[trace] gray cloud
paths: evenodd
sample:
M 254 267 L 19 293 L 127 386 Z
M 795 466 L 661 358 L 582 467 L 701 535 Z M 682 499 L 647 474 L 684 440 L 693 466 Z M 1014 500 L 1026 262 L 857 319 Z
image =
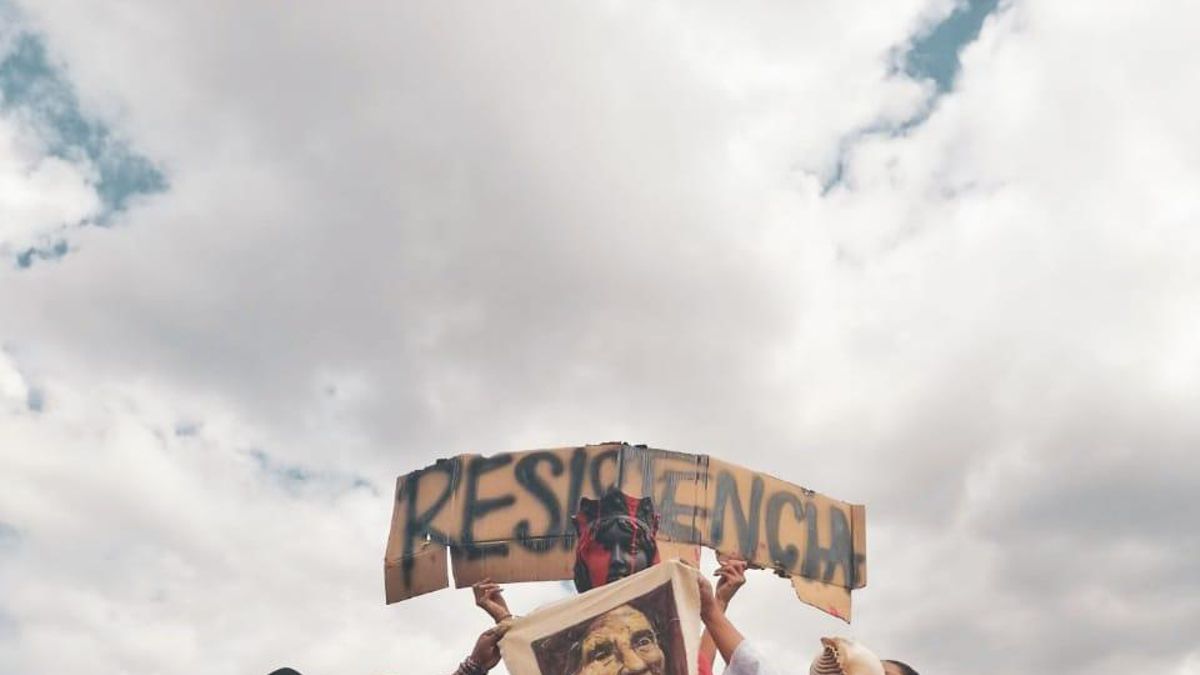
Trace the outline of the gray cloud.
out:
M 1189 489 L 1197 483 L 1195 301 L 1196 138 L 1187 7 L 1153 7 L 1129 16 L 1087 5 L 1006 5 L 961 54 L 962 73 L 926 121 L 900 135 L 865 136 L 845 152 L 842 181 L 823 193 L 846 136 L 881 120 L 899 124 L 925 109 L 931 89 L 895 71 L 895 50 L 949 11 L 948 3 L 752 4 L 734 13 L 712 6 L 566 4 L 526 11 L 455 4 L 239 5 L 133 2 L 121 10 L 45 0 L 27 9 L 48 46 L 68 64 L 82 104 L 101 112 L 169 173 L 170 191 L 126 213 L 113 229 L 79 231 L 65 260 L 0 274 L 0 469 L 19 485 L 0 494 L 0 519 L 22 533 L 21 546 L 0 571 L 0 663 L 22 672 L 70 672 L 84 664 L 138 672 L 268 671 L 286 663 L 307 672 L 445 671 L 484 626 L 460 591 L 383 607 L 379 568 L 394 476 L 448 454 L 622 439 L 728 457 L 870 508 L 870 586 L 856 596 L 855 635 L 924 671 L 1122 673 L 1135 663 L 1159 672 L 1194 673 L 1199 616 Z M 819 636 L 848 629 L 797 604 L 785 586 L 755 576 L 733 617 L 782 662 L 806 662 Z M 510 588 L 514 606 L 528 608 L 563 592 L 552 583 Z M 25 405 L 33 381 L 43 397 L 40 413 Z

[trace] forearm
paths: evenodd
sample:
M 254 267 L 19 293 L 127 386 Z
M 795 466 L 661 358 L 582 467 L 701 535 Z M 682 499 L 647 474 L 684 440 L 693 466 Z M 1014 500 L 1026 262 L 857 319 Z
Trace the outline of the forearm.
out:
M 699 649 L 699 658 L 702 666 L 707 665 L 710 673 L 716 654 L 716 646 L 710 633 L 707 628 L 703 632 Z
M 731 661 L 733 653 L 745 638 L 718 607 L 713 610 L 701 616 L 707 628 L 705 635 L 709 637 L 727 664 Z
M 715 659 L 716 651 L 716 646 L 709 630 L 706 627 L 701 638 L 700 651 L 701 660 L 706 662 L 711 666 Z M 728 611 L 729 603 L 733 596 L 722 594 L 719 588 L 715 599 L 722 615 Z

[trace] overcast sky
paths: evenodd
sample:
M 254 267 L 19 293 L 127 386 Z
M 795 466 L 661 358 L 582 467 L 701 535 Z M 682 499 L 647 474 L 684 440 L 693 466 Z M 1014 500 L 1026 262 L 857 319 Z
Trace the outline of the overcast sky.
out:
M 462 590 L 384 606 L 382 560 L 395 477 L 443 456 L 621 440 L 722 457 L 869 508 L 869 586 L 857 592 L 851 627 L 796 602 L 787 583 L 754 573 L 730 615 L 771 657 L 804 673 L 822 635 L 847 634 L 931 673 L 1200 674 L 1200 279 L 1200 6 L 1185 0 L 661 2 L 318 2 L 0 0 L 0 673 L 261 674 L 287 664 L 308 675 L 448 673 L 488 623 Z M 566 593 L 559 583 L 513 585 L 508 600 L 520 612 Z

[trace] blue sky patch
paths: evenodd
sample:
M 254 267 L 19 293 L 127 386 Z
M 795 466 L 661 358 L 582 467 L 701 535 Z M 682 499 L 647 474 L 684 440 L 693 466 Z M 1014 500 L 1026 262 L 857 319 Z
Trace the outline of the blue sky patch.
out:
M 963 48 L 977 39 L 986 18 L 997 10 L 999 0 L 968 0 L 957 7 L 950 15 L 915 38 L 904 57 L 904 72 L 914 79 L 932 79 L 936 84 L 939 94 L 950 91 L 961 68 L 960 55 Z
M 186 420 L 177 422 L 174 428 L 174 435 L 177 437 L 193 437 L 198 435 L 202 427 L 202 423 Z
M 248 451 L 249 456 L 256 462 L 261 470 L 272 478 L 286 485 L 307 482 L 313 478 L 313 473 L 298 465 L 290 465 L 276 461 L 265 452 L 258 449 L 253 449 Z
M 15 527 L 3 521 L 0 521 L 0 554 L 11 552 L 16 550 L 20 542 L 20 533 Z
M 30 387 L 27 394 L 26 401 L 27 408 L 32 412 L 39 413 L 43 411 L 45 406 L 45 397 L 41 389 L 34 387 Z
M 336 495 L 359 489 L 365 489 L 377 495 L 378 491 L 372 483 L 363 476 L 313 470 L 300 465 L 282 462 L 260 449 L 251 449 L 244 452 L 254 461 L 266 479 L 294 495 L 305 493 L 320 493 Z
M 910 118 L 897 123 L 874 123 L 848 133 L 840 142 L 836 161 L 822 187 L 822 194 L 828 193 L 843 182 L 849 154 L 860 138 L 879 134 L 902 136 L 923 123 L 932 113 L 941 97 L 952 91 L 961 67 L 960 55 L 963 49 L 978 38 L 985 20 L 999 9 L 999 0 L 968 0 L 959 3 L 947 17 L 917 33 L 901 56 L 896 72 L 916 80 L 932 80 L 936 89 L 919 111 Z
M 94 188 L 101 202 L 101 210 L 90 224 L 109 225 L 115 216 L 126 210 L 137 197 L 164 192 L 168 187 L 166 176 L 154 162 L 134 151 L 126 141 L 116 136 L 104 122 L 88 115 L 82 110 L 74 88 L 59 65 L 51 60 L 41 37 L 19 27 L 15 31 L 9 26 L 10 38 L 0 58 L 0 113 L 14 115 L 30 123 L 42 139 L 45 153 L 73 163 L 86 163 L 93 167 L 96 177 Z M 27 268 L 37 261 L 60 258 L 68 252 L 69 247 L 65 239 L 41 248 L 27 250 L 18 255 L 17 265 Z M 8 22 L 19 21 L 16 12 L 0 0 L 0 19 Z

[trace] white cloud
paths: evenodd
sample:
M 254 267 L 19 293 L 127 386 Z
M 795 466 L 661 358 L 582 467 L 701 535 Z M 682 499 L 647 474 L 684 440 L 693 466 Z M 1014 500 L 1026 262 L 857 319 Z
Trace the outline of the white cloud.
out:
M 6 413 L 0 426 L 0 468 L 6 476 L 20 476 L 0 496 L 3 523 L 17 533 L 16 545 L 0 550 L 0 580 L 4 586 L 3 614 L 13 627 L 8 640 L 0 639 L 0 661 L 8 672 L 51 672 L 98 668 L 109 672 L 268 671 L 286 663 L 318 672 L 335 671 L 350 665 L 365 672 L 401 672 L 394 665 L 420 645 L 428 645 L 428 657 L 415 657 L 414 666 L 434 671 L 442 660 L 451 658 L 432 628 L 405 627 L 381 601 L 379 531 L 386 529 L 391 492 L 323 475 L 289 481 L 273 475 L 247 451 L 263 439 L 240 425 L 235 413 L 134 382 L 81 390 L 51 378 L 46 383 L 47 408 L 41 414 Z M 174 429 L 183 414 L 205 418 L 202 431 L 180 435 Z M 450 621 L 454 612 L 434 606 L 425 609 Z
M 876 650 L 930 671 L 1107 673 L 1179 667 L 1195 647 L 1176 637 L 1200 628 L 1188 494 L 1200 477 L 1195 459 L 1197 254 L 1197 72 L 1188 3 L 1140 3 L 1135 11 L 1083 2 L 1012 3 L 967 48 L 957 89 L 903 137 L 869 133 L 846 148 L 844 182 L 822 193 L 841 146 L 874 123 L 903 121 L 922 108 L 930 89 L 894 74 L 894 49 L 947 3 L 750 4 L 733 15 L 717 7 L 582 3 L 523 10 L 462 5 L 126 3 L 122 9 L 45 0 L 28 9 L 92 107 L 109 112 L 142 152 L 170 166 L 172 192 L 130 213 L 120 229 L 80 231 L 81 250 L 58 265 L 0 273 L 1 340 L 20 348 L 0 381 L 15 402 L 31 377 L 45 393 L 41 414 L 11 406 L 0 461 L 21 489 L 0 493 L 0 518 L 20 531 L 19 552 L 0 567 L 18 638 L 0 641 L 0 662 L 22 672 L 64 672 L 85 663 L 117 672 L 265 671 L 289 661 L 304 672 L 379 672 L 414 657 L 414 672 L 448 671 L 483 627 L 460 592 L 383 608 L 379 567 L 392 477 L 445 454 L 620 439 L 725 456 L 871 508 L 871 585 L 857 596 L 855 632 Z M 756 578 L 733 614 L 780 657 L 803 662 L 820 634 L 839 628 Z M 554 585 L 511 589 L 518 608 L 555 595 Z M 320 478 L 304 489 L 285 483 L 288 466 Z
M 19 409 L 25 407 L 29 391 L 28 386 L 24 378 L 4 352 L 0 350 L 0 400 L 4 401 L 6 408 L 13 409 Z
M 3 216 L 0 226 L 0 259 L 9 264 L 15 257 L 29 248 L 46 248 L 53 245 L 67 228 L 77 225 L 95 214 L 100 206 L 88 167 L 48 155 L 35 134 L 21 121 L 20 116 L 0 114 L 0 212 Z

